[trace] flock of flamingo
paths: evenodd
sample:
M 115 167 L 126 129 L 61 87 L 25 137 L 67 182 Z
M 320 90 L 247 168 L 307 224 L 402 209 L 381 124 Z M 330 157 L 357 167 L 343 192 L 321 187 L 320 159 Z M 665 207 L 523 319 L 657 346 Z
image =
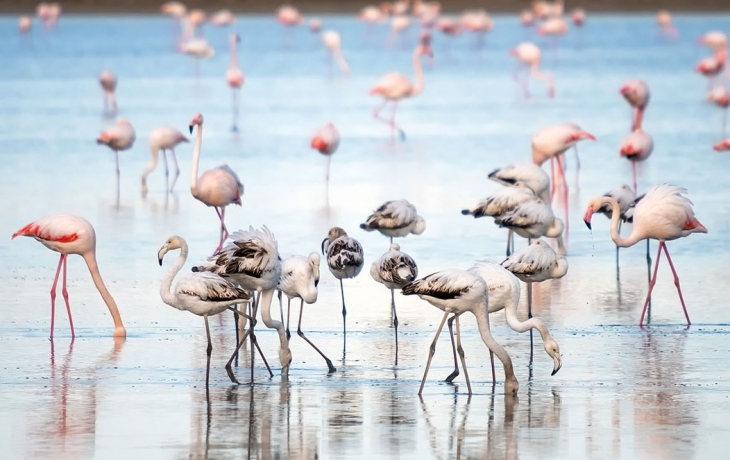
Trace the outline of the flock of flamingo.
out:
M 452 381 L 463 371 L 470 395 L 472 391 L 461 341 L 459 317 L 468 311 L 475 315 L 480 335 L 490 352 L 493 378 L 495 353 L 503 366 L 505 395 L 516 395 L 519 387 L 508 352 L 490 335 L 489 314 L 504 309 L 508 326 L 518 332 L 538 330 L 545 351 L 553 361 L 552 375 L 562 368 L 560 349 L 543 320 L 532 317 L 531 298 L 532 283 L 566 276 L 568 269 L 564 236 L 568 230 L 568 185 L 565 175 L 564 154 L 580 142 L 597 138 L 574 123 L 561 123 L 538 130 L 532 138 L 532 161 L 516 162 L 494 170 L 487 177 L 505 187 L 461 213 L 476 218 L 491 217 L 498 226 L 508 229 L 506 258 L 503 262 L 479 261 L 467 270 L 443 270 L 418 278 L 417 262 L 392 240 L 425 232 L 427 223 L 408 200 L 390 200 L 375 210 L 359 227 L 365 232 L 377 231 L 389 239 L 389 249 L 370 265 L 371 277 L 391 291 L 391 315 L 395 344 L 395 366 L 398 362 L 398 321 L 394 291 L 417 296 L 444 312 L 432 344 L 418 395 L 422 393 L 436 344 L 444 325 L 448 325 L 453 350 L 454 370 L 445 380 Z M 190 119 L 189 132 L 196 131 L 190 180 L 191 196 L 216 211 L 220 223 L 218 242 L 213 254 L 171 285 L 187 261 L 188 246 L 184 238 L 172 235 L 157 252 L 160 265 L 168 251 L 180 251 L 160 286 L 162 302 L 205 318 L 207 341 L 206 386 L 209 380 L 212 346 L 207 318 L 229 310 L 235 315 L 238 345 L 225 366 L 231 381 L 238 383 L 231 364 L 247 338 L 251 344 L 251 383 L 254 379 L 254 357 L 257 349 L 270 374 L 274 375 L 260 350 L 255 333 L 259 311 L 265 326 L 277 331 L 280 342 L 280 363 L 285 377 L 292 362 L 289 325 L 291 300 L 300 299 L 297 333 L 323 357 L 330 373 L 337 371 L 329 358 L 302 332 L 303 305 L 317 302 L 321 254 L 297 255 L 281 261 L 276 238 L 266 226 L 229 233 L 224 220 L 228 205 L 241 205 L 244 187 L 237 174 L 226 164 L 199 174 L 198 168 L 202 147 L 204 117 L 198 113 Z M 635 164 L 650 158 L 654 140 L 641 126 L 651 96 L 646 82 L 632 78 L 618 90 L 632 108 L 631 129 L 618 152 L 633 164 L 632 186 L 624 185 L 590 201 L 583 219 L 590 230 L 594 213 L 603 213 L 610 219 L 610 236 L 618 248 L 632 246 L 643 240 L 657 240 L 658 250 L 639 324 L 641 328 L 663 252 L 671 269 L 687 324 L 691 324 L 677 274 L 665 242 L 707 231 L 695 215 L 685 189 L 665 183 L 651 187 L 639 196 Z M 357 18 L 372 24 L 390 20 L 393 38 L 419 19 L 423 29 L 413 55 L 415 82 L 399 72 L 388 73 L 369 92 L 385 99 L 372 114 L 405 140 L 405 132 L 394 120 L 397 103 L 425 90 L 420 59 L 431 55 L 431 31 L 437 29 L 447 37 L 466 31 L 482 36 L 492 29 L 492 19 L 482 10 L 466 11 L 459 20 L 441 15 L 439 2 L 401 1 L 362 8 Z M 51 293 L 51 339 L 54 332 L 56 287 L 63 270 L 62 291 L 73 339 L 75 335 L 66 283 L 66 263 L 69 253 L 82 256 L 114 322 L 114 337 L 127 335 L 117 305 L 102 280 L 95 256 L 96 238 L 92 224 L 76 215 L 54 215 L 26 224 L 11 236 L 29 236 L 60 255 Z M 343 228 L 333 226 L 320 244 L 328 270 L 340 282 L 343 324 L 343 355 L 346 350 L 347 320 L 344 281 L 359 276 L 364 264 L 364 246 Z M 199 59 L 214 55 L 214 50 L 199 33 L 206 22 L 219 26 L 231 25 L 236 18 L 227 10 L 208 16 L 200 10 L 188 10 L 179 2 L 166 2 L 160 9 L 182 24 L 178 50 Z M 698 41 L 714 53 L 699 63 L 696 69 L 710 79 L 709 99 L 727 109 L 728 39 L 722 32 L 709 32 Z M 150 133 L 151 162 L 141 176 L 142 193 L 148 192 L 147 177 L 155 169 L 160 150 L 165 167 L 166 190 L 172 190 L 180 173 L 174 149 L 189 138 L 173 127 L 160 127 Z M 524 26 L 536 26 L 540 34 L 559 36 L 567 32 L 562 0 L 551 3 L 539 0 L 519 17 Z M 132 148 L 137 134 L 129 121 L 121 119 L 98 136 L 97 143 L 108 146 L 117 156 L 117 189 L 119 182 L 118 152 Z M 545 80 L 549 97 L 556 95 L 554 77 L 540 70 L 540 50 L 534 43 L 522 43 L 510 51 L 534 78 Z M 327 182 L 330 157 L 337 151 L 340 139 L 337 128 L 329 122 L 313 134 L 310 147 L 327 156 Z M 336 31 L 322 29 L 322 21 L 313 17 L 308 25 L 323 41 L 344 73 L 350 72 Z M 231 33 L 231 64 L 225 76 L 234 93 L 233 130 L 237 130 L 238 93 L 245 80 L 236 58 L 239 36 Z M 115 116 L 118 110 L 115 92 L 117 77 L 106 70 L 98 78 L 104 93 L 104 112 Z M 283 26 L 294 27 L 305 21 L 293 6 L 281 6 L 276 17 Z M 53 27 L 61 13 L 57 3 L 38 6 L 38 16 L 46 27 Z M 656 18 L 661 32 L 671 38 L 679 35 L 668 12 L 662 10 Z M 528 320 L 519 319 L 517 313 L 522 281 L 527 285 Z M 573 25 L 583 27 L 587 15 L 579 8 L 571 13 Z M 566 214 L 562 220 L 553 211 L 552 202 L 557 199 L 564 201 Z M 271 305 L 277 292 L 280 300 L 280 321 L 272 317 Z M 514 250 L 514 233 L 528 240 L 528 245 Z M 21 34 L 31 29 L 30 17 L 22 17 L 19 23 Z M 529 98 L 528 81 L 519 79 L 522 66 L 514 77 Z M 390 118 L 381 117 L 381 110 L 389 103 L 393 104 Z M 730 150 L 730 138 L 713 147 L 717 150 Z M 621 225 L 631 224 L 630 235 L 621 237 Z M 168 165 L 168 152 L 175 168 L 170 182 Z M 282 295 L 287 296 L 287 313 L 284 321 Z M 550 162 L 550 175 L 541 166 Z M 555 250 L 545 238 L 555 239 Z

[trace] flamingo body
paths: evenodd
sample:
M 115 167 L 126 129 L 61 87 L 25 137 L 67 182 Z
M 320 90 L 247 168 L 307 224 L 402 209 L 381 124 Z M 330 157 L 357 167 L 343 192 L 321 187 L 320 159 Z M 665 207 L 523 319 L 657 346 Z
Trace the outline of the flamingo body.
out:
M 378 230 L 381 234 L 392 238 L 397 237 L 404 237 L 410 234 L 420 235 L 425 231 L 426 227 L 425 219 L 417 214 L 417 210 L 415 206 L 406 200 L 394 200 L 386 202 L 382 205 L 367 218 L 365 223 L 361 224 L 360 228 L 366 231 Z

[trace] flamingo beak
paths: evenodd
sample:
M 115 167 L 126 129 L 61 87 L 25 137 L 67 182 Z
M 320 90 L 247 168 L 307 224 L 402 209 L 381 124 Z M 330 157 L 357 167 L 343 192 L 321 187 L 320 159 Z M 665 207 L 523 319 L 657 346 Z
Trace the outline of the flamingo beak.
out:
M 554 356 L 554 368 L 551 374 L 551 376 L 553 376 L 561 369 L 562 365 L 561 359 L 560 356 L 556 356 L 555 358 Z
M 596 138 L 591 134 L 587 132 L 583 131 L 579 133 L 580 139 L 589 139 L 595 141 L 596 141 Z
M 620 90 L 620 94 L 624 95 L 630 91 L 630 90 L 629 86 L 622 86 Z
M 322 241 L 321 246 L 321 250 L 323 255 L 325 254 L 325 250 L 324 245 L 325 247 L 325 242 L 327 242 L 329 238 L 326 238 Z
M 193 124 L 189 125 L 189 132 L 192 136 L 193 129 L 193 125 L 191 125 Z
M 162 266 L 162 263 L 164 255 L 168 252 L 168 248 L 167 244 L 166 244 L 162 246 L 162 247 L 158 252 L 158 261 L 160 266 Z
M 589 230 L 592 230 L 591 219 L 592 221 L 592 216 L 594 212 L 592 206 L 589 206 L 584 215 L 584 221 Z

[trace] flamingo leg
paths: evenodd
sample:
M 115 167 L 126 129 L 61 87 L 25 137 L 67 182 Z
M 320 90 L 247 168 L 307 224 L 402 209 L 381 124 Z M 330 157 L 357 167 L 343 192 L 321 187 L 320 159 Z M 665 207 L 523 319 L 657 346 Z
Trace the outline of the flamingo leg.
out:
M 226 370 L 229 377 L 233 383 L 240 384 L 240 383 L 236 378 L 232 370 L 231 365 L 234 359 L 237 355 L 239 350 L 246 340 L 251 332 L 253 325 L 255 322 L 254 318 L 242 313 L 243 316 L 249 319 L 250 323 L 249 327 L 240 339 L 234 352 L 231 356 L 225 367 Z
M 646 250 L 647 272 L 647 277 L 648 285 L 652 284 L 651 283 L 651 265 L 652 261 L 650 255 L 650 239 L 647 239 Z M 647 322 L 651 322 L 651 305 L 652 307 L 651 297 L 649 297 L 648 307 L 647 314 Z
M 232 91 L 233 109 L 232 113 L 233 117 L 232 123 L 232 127 L 231 129 L 233 133 L 238 131 L 237 123 L 239 110 L 239 101 L 238 103 L 239 96 L 238 89 L 233 87 Z
M 465 354 L 461 342 L 460 329 L 459 320 L 459 316 L 457 315 L 455 320 L 456 324 L 457 348 L 458 353 L 461 361 L 464 372 L 467 385 L 468 393 L 471 396 L 472 392 L 465 361 Z
M 210 334 L 209 326 L 208 315 L 203 315 L 205 323 L 206 330 L 207 342 L 208 342 L 206 351 L 207 353 L 206 379 L 206 390 L 208 387 L 209 383 L 210 363 L 212 351 L 212 344 Z
M 400 127 L 395 124 L 395 106 L 397 103 L 397 101 L 393 101 L 393 108 L 390 119 L 383 118 L 380 113 L 389 101 L 386 99 L 381 105 L 377 107 L 373 114 L 374 118 L 390 126 L 391 128 L 391 133 L 393 133 L 393 130 L 398 130 L 401 138 L 403 141 L 405 138 L 405 134 Z
M 637 169 L 636 162 L 632 160 L 632 171 L 633 185 L 634 193 L 636 194 L 638 189 L 637 188 Z
M 336 370 L 331 361 L 326 355 L 307 338 L 301 329 L 301 325 L 303 312 L 303 299 L 300 305 L 300 314 L 299 318 L 297 334 L 302 338 L 318 352 L 325 360 L 328 367 L 328 372 L 331 373 L 335 372 Z
M 287 313 L 286 328 L 286 332 L 287 340 L 289 340 L 291 336 L 289 328 L 290 320 L 290 313 L 291 309 L 290 308 L 291 304 L 291 300 L 289 297 L 288 302 Z
M 620 246 L 616 245 L 616 263 L 617 279 L 619 275 L 619 247 Z M 622 225 L 622 221 L 620 219 L 619 221 L 618 228 L 617 232 L 618 230 L 619 236 L 620 234 Z
M 60 254 L 59 262 L 52 287 L 50 292 L 51 300 L 52 311 L 51 316 L 51 320 L 50 339 L 52 340 L 54 335 L 55 317 L 55 306 L 56 290 L 57 284 L 61 269 L 64 259 L 64 254 Z
M 116 177 L 117 179 L 117 201 L 119 200 L 120 194 L 120 175 L 119 158 L 119 154 L 117 150 L 114 150 L 115 156 Z
M 167 159 L 166 150 L 165 149 L 161 149 L 162 157 L 164 165 L 165 176 L 166 180 L 166 189 L 169 185 L 169 171 Z
M 527 285 L 528 319 L 532 319 L 532 283 L 528 281 Z M 533 330 L 531 327 L 530 332 L 530 351 L 531 349 L 530 355 L 532 358 L 533 352 Z
M 654 273 L 649 285 L 647 296 L 645 302 L 640 319 L 639 326 L 643 329 L 643 322 L 651 294 L 657 279 L 658 267 L 660 259 L 662 247 L 663 242 L 660 241 L 657 253 L 655 264 Z
M 493 386 L 496 385 L 496 379 L 494 361 L 494 355 L 491 349 L 490 350 L 490 357 L 491 367 L 493 382 Z
M 397 315 L 394 298 L 394 291 L 395 290 L 391 289 L 391 298 L 392 302 L 391 306 L 392 320 L 394 326 L 395 332 L 395 345 L 396 349 L 395 362 L 396 367 L 398 364 L 398 320 Z
M 327 159 L 326 176 L 326 182 L 328 188 L 330 173 L 331 155 L 327 155 Z
M 514 233 L 512 229 L 508 229 L 507 245 L 506 256 L 509 257 L 514 251 Z
M 397 130 L 402 141 L 406 138 L 404 131 L 395 123 L 396 112 L 397 108 L 398 100 L 394 100 L 393 102 L 390 123 L 392 131 L 393 129 Z M 724 129 L 723 127 L 723 131 L 724 133 Z
M 660 242 L 660 247 L 663 247 L 666 256 L 673 274 L 674 279 L 674 283 L 677 289 L 678 293 L 684 312 L 687 322 L 687 326 L 690 326 L 691 324 L 681 290 L 679 278 L 673 264 L 667 248 L 664 241 Z
M 563 193 L 565 212 L 565 234 L 567 239 L 569 232 L 569 191 L 567 181 L 565 175 L 565 170 L 562 163 L 562 157 L 558 156 L 556 160 L 558 164 L 558 171 L 561 177 L 563 186 L 564 188 Z
M 581 166 L 577 145 L 574 145 L 573 148 L 576 158 L 576 188 L 579 188 L 578 184 L 579 180 L 579 177 Z M 567 162 L 566 165 L 567 167 Z
M 433 356 L 435 354 L 436 344 L 438 338 L 447 319 L 449 313 L 445 312 L 441 322 L 439 326 L 433 341 L 430 346 L 428 359 L 424 374 L 419 390 L 418 395 L 421 396 Z
M 341 278 L 340 281 L 341 293 L 342 301 L 342 305 L 343 327 L 343 356 L 346 350 L 346 317 L 347 313 L 346 308 L 344 294 L 343 282 Z
M 67 281 L 67 254 L 62 254 L 63 262 L 63 276 L 62 295 L 64 299 L 66 305 L 72 337 L 72 341 L 75 337 L 75 334 L 70 306 L 69 302 L 66 279 Z
M 725 138 L 726 127 L 727 117 L 727 108 L 726 106 L 723 110 L 722 123 L 722 138 Z
M 459 374 L 459 370 L 457 358 L 457 354 L 456 347 L 453 330 L 453 323 L 456 317 L 455 315 L 449 318 L 447 325 L 448 325 L 450 339 L 451 341 L 454 363 L 454 371 L 444 380 L 447 382 L 452 382 Z
M 236 330 L 235 335 L 237 345 L 239 342 L 239 336 L 240 338 L 238 323 L 239 325 L 239 316 L 237 308 L 234 308 L 233 312 L 234 316 L 234 322 Z M 206 320 L 207 322 L 207 317 Z
M 176 157 L 175 153 L 174 148 L 170 150 L 171 155 L 175 169 L 175 173 L 170 186 L 169 191 L 172 192 L 175 184 L 180 174 L 180 170 Z

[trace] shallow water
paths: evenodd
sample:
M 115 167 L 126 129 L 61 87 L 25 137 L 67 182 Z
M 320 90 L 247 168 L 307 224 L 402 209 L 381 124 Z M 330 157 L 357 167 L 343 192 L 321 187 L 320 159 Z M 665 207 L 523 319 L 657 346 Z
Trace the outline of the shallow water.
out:
M 712 153 L 711 145 L 720 139 L 721 112 L 703 101 L 706 82 L 691 69 L 706 52 L 694 43 L 707 29 L 727 30 L 728 15 L 677 17 L 681 38 L 677 43 L 658 38 L 652 17 L 591 17 L 581 39 L 571 31 L 554 53 L 547 42 L 521 30 L 514 17 L 499 17 L 481 53 L 465 35 L 450 44 L 435 36 L 435 65 L 427 67 L 425 93 L 400 105 L 398 118 L 409 139 L 392 142 L 388 130 L 369 115 L 378 102 L 366 93 L 383 73 L 396 69 L 409 73 L 414 30 L 408 44 L 385 48 L 386 33 L 340 17 L 325 18 L 325 24 L 340 30 L 353 75 L 347 80 L 328 70 L 326 55 L 309 31 L 282 31 L 271 18 L 240 18 L 235 27 L 242 37 L 241 64 L 247 77 L 242 93 L 241 133 L 231 134 L 230 95 L 222 76 L 228 64 L 226 33 L 217 29 L 205 30 L 217 57 L 202 63 L 196 80 L 192 60 L 174 53 L 169 21 L 161 18 L 64 17 L 56 32 L 35 31 L 31 43 L 15 37 L 15 18 L 0 18 L 0 132 L 3 166 L 0 170 L 0 234 L 10 235 L 24 224 L 48 214 L 62 212 L 82 214 L 96 226 L 100 271 L 120 307 L 129 336 L 125 342 L 111 340 L 111 321 L 80 257 L 69 258 L 69 290 L 78 338 L 72 343 L 63 307 L 57 312 L 56 339 L 49 343 L 49 293 L 57 256 L 30 239 L 0 240 L 3 300 L 0 318 L 0 440 L 4 458 L 283 458 L 617 458 L 677 459 L 718 457 L 724 448 L 730 402 L 724 262 L 730 255 L 723 237 L 730 228 L 730 211 L 723 185 L 730 157 Z M 384 200 L 407 197 L 429 222 L 425 234 L 400 241 L 424 275 L 443 268 L 467 268 L 478 258 L 503 258 L 505 232 L 486 220 L 466 219 L 459 211 L 500 188 L 486 180 L 486 173 L 510 162 L 529 158 L 529 138 L 537 128 L 566 120 L 577 122 L 599 141 L 580 144 L 581 170 L 577 177 L 573 153 L 568 154 L 570 189 L 569 273 L 565 278 L 535 286 L 533 313 L 545 320 L 561 348 L 564 369 L 550 378 L 552 366 L 537 336 L 531 361 L 528 335 L 508 331 L 501 313 L 492 316 L 493 334 L 511 353 L 520 385 L 519 398 L 504 398 L 501 366 L 493 389 L 488 356 L 471 316 L 463 319 L 463 339 L 474 395 L 469 399 L 462 376 L 452 385 L 440 381 L 453 369 L 447 336 L 442 334 L 422 400 L 416 394 L 441 311 L 418 299 L 396 295 L 400 325 L 400 364 L 395 366 L 388 291 L 371 280 L 367 268 L 389 245 L 383 236 L 361 232 L 357 225 Z M 277 335 L 262 327 L 257 337 L 276 374 L 271 380 L 256 357 L 256 385 L 231 386 L 223 367 L 235 343 L 232 315 L 212 319 L 213 351 L 209 399 L 205 391 L 205 334 L 202 319 L 164 306 L 159 297 L 159 280 L 172 261 L 159 268 L 155 253 L 170 234 L 185 236 L 191 246 L 189 266 L 210 254 L 217 241 L 216 215 L 188 194 L 191 145 L 177 149 L 182 172 L 174 194 L 166 195 L 160 166 L 149 178 L 150 195 L 141 197 L 138 177 L 148 161 L 147 135 L 155 126 L 170 125 L 184 130 L 196 111 L 206 116 L 201 171 L 225 162 L 238 172 L 246 188 L 242 207 L 228 210 L 229 229 L 267 224 L 277 236 L 282 257 L 316 251 L 330 226 L 341 225 L 364 244 L 367 265 L 358 278 L 346 281 L 348 352 L 343 362 L 339 283 L 324 269 L 317 304 L 305 307 L 303 330 L 335 363 L 338 372 L 328 375 L 323 361 L 302 339 L 292 336 L 293 363 L 288 380 L 279 377 Z M 589 199 L 631 180 L 629 165 L 617 158 L 618 145 L 629 129 L 629 109 L 617 92 L 623 80 L 639 76 L 653 89 L 644 127 L 654 136 L 655 152 L 639 171 L 640 189 L 666 180 L 687 187 L 698 217 L 710 232 L 669 243 L 693 324 L 687 331 L 668 267 L 663 263 L 653 298 L 650 329 L 636 327 L 647 288 L 644 244 L 621 251 L 619 278 L 607 220 L 596 217 L 592 234 L 580 219 Z M 136 126 L 138 141 L 132 150 L 121 153 L 121 194 L 117 205 L 112 153 L 95 144 L 95 136 L 111 121 L 101 116 L 101 92 L 95 77 L 105 67 L 118 73 L 120 115 Z M 528 37 L 545 45 L 544 69 L 555 73 L 557 98 L 548 100 L 540 83 L 532 85 L 535 98 L 526 101 L 510 77 L 514 67 L 505 50 Z M 342 144 L 333 158 L 329 192 L 324 185 L 325 159 L 307 148 L 312 130 L 331 120 L 342 132 Z M 236 372 L 244 383 L 251 363 L 246 350 Z

